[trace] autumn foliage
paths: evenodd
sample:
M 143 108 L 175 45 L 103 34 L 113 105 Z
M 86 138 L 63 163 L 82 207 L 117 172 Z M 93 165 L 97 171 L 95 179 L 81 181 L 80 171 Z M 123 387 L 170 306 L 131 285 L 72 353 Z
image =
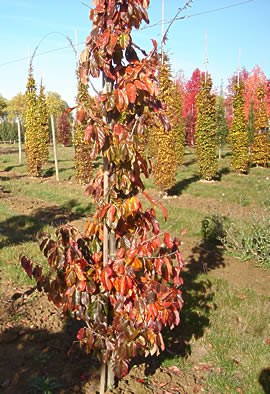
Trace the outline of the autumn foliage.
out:
M 37 95 L 35 81 L 33 77 L 32 68 L 30 68 L 28 78 L 26 94 L 25 125 L 25 147 L 28 172 L 30 176 L 37 177 L 41 176 L 42 165 L 48 158 L 48 118 L 45 101 L 44 90 L 43 86 L 41 84 L 40 96 Z
M 55 272 L 55 278 L 49 278 L 25 256 L 20 261 L 30 277 L 35 277 L 39 287 L 48 292 L 49 298 L 66 313 L 84 321 L 86 326 L 78 331 L 77 338 L 88 352 L 96 351 L 104 363 L 111 362 L 116 375 L 120 378 L 127 373 L 129 361 L 138 354 L 151 355 L 157 354 L 165 348 L 162 335 L 163 326 L 172 328 L 180 323 L 179 312 L 182 306 L 181 288 L 182 282 L 180 275 L 183 264 L 179 248 L 179 240 L 170 236 L 168 232 L 161 232 L 156 216 L 156 207 L 161 208 L 166 219 L 167 213 L 164 207 L 152 199 L 144 190 L 142 175 L 147 177 L 150 169 L 147 161 L 142 157 L 139 137 L 146 134 L 151 116 L 154 112 L 164 127 L 169 128 L 168 120 L 161 108 L 158 83 L 156 77 L 158 61 L 156 41 L 150 54 L 139 60 L 131 35 L 132 28 L 139 28 L 142 21 L 148 22 L 147 8 L 149 0 L 96 0 L 90 14 L 93 25 L 92 30 L 86 41 L 86 48 L 81 55 L 80 80 L 82 85 L 87 86 L 88 78 L 104 75 L 104 90 L 95 100 L 95 106 L 84 105 L 77 113 L 77 121 L 84 127 L 86 140 L 92 148 L 91 157 L 103 156 L 103 165 L 88 186 L 86 191 L 97 201 L 96 213 L 89 221 L 85 234 L 81 235 L 72 227 L 66 226 L 57 230 L 57 240 L 47 238 L 42 241 L 41 248 Z M 136 195 L 142 191 L 151 205 L 146 210 Z
M 160 84 L 160 97 L 165 106 L 165 113 L 170 121 L 171 127 L 170 132 L 166 131 L 160 122 L 151 128 L 151 136 L 150 141 L 154 158 L 153 172 L 156 185 L 163 191 L 167 191 L 175 185 L 176 181 L 176 175 L 177 165 L 181 165 L 184 154 L 184 134 L 182 122 L 182 113 L 181 98 L 177 88 L 172 78 L 169 64 L 166 55 L 164 61 L 159 70 L 158 77 Z
M 217 158 L 216 126 L 216 103 L 215 96 L 211 93 L 212 85 L 212 81 L 210 76 L 207 74 L 202 76 L 200 90 L 196 98 L 196 107 L 197 119 L 195 131 L 195 135 L 196 151 L 198 159 L 199 171 L 203 179 L 208 180 L 212 180 L 216 175 L 218 167 Z
M 75 157 L 75 176 L 77 181 L 82 184 L 87 184 L 91 179 L 93 175 L 93 160 L 91 154 L 92 149 L 92 145 L 84 138 L 85 133 L 85 129 L 87 126 L 86 112 L 85 107 L 87 108 L 90 106 L 91 100 L 88 91 L 87 85 L 83 84 L 79 81 L 78 83 L 77 106 L 77 114 L 74 135 Z
M 253 164 L 264 167 L 268 165 L 270 152 L 270 147 L 267 134 L 268 128 L 268 121 L 266 109 L 266 100 L 265 102 L 266 95 L 266 91 L 264 86 L 260 86 L 257 90 L 257 95 L 258 107 L 255 119 L 255 131 L 254 140 L 251 149 L 251 160 Z
M 236 79 L 233 88 L 234 92 L 233 103 L 233 117 L 231 129 L 229 135 L 229 141 L 231 145 L 232 151 L 232 159 L 231 163 L 233 170 L 239 173 L 246 173 L 248 170 L 249 161 L 248 152 L 248 135 L 244 112 L 244 85 L 242 81 L 237 82 Z

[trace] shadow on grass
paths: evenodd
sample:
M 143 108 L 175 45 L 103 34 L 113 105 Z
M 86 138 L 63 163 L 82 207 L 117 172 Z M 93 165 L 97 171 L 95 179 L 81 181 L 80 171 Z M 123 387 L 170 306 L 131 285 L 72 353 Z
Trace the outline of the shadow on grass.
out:
M 0 248 L 3 248 L 12 245 L 35 240 L 39 232 L 41 232 L 46 225 L 51 225 L 55 227 L 86 216 L 90 212 L 91 208 L 90 204 L 85 208 L 80 207 L 77 200 L 70 200 L 62 206 L 58 206 L 39 208 L 35 210 L 29 215 L 15 215 L 6 219 L 0 223 L 0 233 L 2 240 L 0 240 Z
M 260 374 L 259 379 L 260 380 L 258 380 L 263 389 L 265 394 L 269 394 L 270 392 L 270 367 L 263 369 Z
M 0 358 L 0 391 L 10 394 L 26 393 L 30 394 L 47 393 L 68 393 L 75 392 L 71 389 L 76 386 L 76 392 L 83 392 L 83 386 L 88 382 L 90 393 L 96 393 L 99 387 L 99 365 L 96 359 L 90 357 L 81 351 L 76 344 L 71 348 L 72 343 L 76 340 L 76 334 L 78 330 L 78 325 L 74 322 L 68 322 L 64 327 L 63 331 L 54 332 L 50 332 L 44 329 L 31 329 L 20 324 L 16 327 L 5 330 L 0 336 L 1 351 Z
M 227 175 L 232 172 L 230 171 L 229 167 L 224 167 L 218 171 L 216 178 L 219 182 L 225 174 L 226 175 Z
M 182 287 L 184 304 L 180 314 L 181 322 L 173 331 L 167 330 L 163 333 L 166 346 L 166 350 L 159 357 L 147 358 L 146 374 L 153 374 L 165 360 L 175 359 L 177 357 L 185 358 L 192 354 L 191 341 L 193 338 L 197 339 L 203 336 L 205 330 L 209 325 L 209 316 L 212 310 L 216 308 L 214 301 L 215 294 L 212 289 L 211 281 L 200 274 L 205 273 L 211 270 L 224 265 L 223 250 L 220 246 L 213 244 L 202 243 L 192 248 L 192 253 L 182 274 L 184 282 Z
M 55 176 L 55 167 L 51 167 L 43 171 L 42 178 L 47 178 Z M 58 171 L 60 173 L 70 170 L 74 169 L 73 170 L 75 171 L 74 167 L 72 166 L 70 167 L 59 168 Z
M 12 171 L 13 169 L 23 167 L 23 164 L 18 164 L 20 165 L 14 165 L 6 167 L 3 171 L 8 172 Z
M 196 182 L 200 180 L 200 176 L 196 175 L 193 176 L 182 180 L 178 182 L 168 191 L 168 195 L 181 195 L 184 190 L 188 188 L 189 185 Z

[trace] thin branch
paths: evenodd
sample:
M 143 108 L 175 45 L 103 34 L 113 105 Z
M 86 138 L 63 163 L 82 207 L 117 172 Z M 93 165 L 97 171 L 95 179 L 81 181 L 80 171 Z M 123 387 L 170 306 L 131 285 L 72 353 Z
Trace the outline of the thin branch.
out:
M 183 7 L 180 7 L 177 12 L 173 19 L 171 21 L 165 32 L 163 37 L 161 43 L 164 44 L 167 38 L 167 36 L 168 32 L 172 25 L 178 17 L 180 13 L 190 7 L 193 0 L 188 0 Z

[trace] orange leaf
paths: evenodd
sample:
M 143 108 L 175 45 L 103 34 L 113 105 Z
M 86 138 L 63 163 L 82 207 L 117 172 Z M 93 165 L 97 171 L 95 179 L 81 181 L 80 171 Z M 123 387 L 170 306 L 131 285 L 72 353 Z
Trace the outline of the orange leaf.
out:
M 130 103 L 134 104 L 136 100 L 136 88 L 135 84 L 131 83 L 128 83 L 126 86 L 126 90 L 128 98 Z

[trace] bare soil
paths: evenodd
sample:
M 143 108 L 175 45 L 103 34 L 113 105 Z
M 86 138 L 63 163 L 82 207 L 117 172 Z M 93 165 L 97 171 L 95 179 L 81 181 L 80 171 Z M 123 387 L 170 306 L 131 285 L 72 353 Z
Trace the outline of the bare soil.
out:
M 86 355 L 81 351 L 76 342 L 76 333 L 81 323 L 63 319 L 60 312 L 47 298 L 45 294 L 32 291 L 31 287 L 20 288 L 4 278 L 0 273 L 0 380 L 0 391 L 6 394 L 43 393 L 51 391 L 39 391 L 34 385 L 38 377 L 46 383 L 46 379 L 53 378 L 61 384 L 61 388 L 52 390 L 51 393 L 97 393 L 99 389 L 99 364 L 97 360 Z M 188 371 L 182 371 L 175 366 L 167 367 L 161 366 L 162 356 L 144 360 L 136 360 L 129 373 L 112 392 L 121 394 L 174 393 L 186 394 L 207 392 L 206 378 L 212 366 L 201 364 L 200 357 L 204 349 L 196 348 L 190 356 L 195 366 Z M 228 280 L 237 287 L 250 287 L 260 294 L 270 295 L 269 272 L 257 268 L 251 263 L 245 263 L 225 255 L 220 247 L 207 251 L 194 239 L 185 237 L 184 250 L 186 265 L 183 275 L 186 282 L 194 286 L 193 280 L 201 272 L 208 273 L 210 280 L 212 275 Z M 47 222 L 57 218 L 62 222 L 75 220 L 70 212 L 62 211 L 55 205 L 25 196 L 19 197 L 6 192 L 0 185 L 0 198 L 10 209 L 25 215 L 31 215 L 35 211 L 41 209 Z M 194 327 L 185 325 L 176 329 L 168 343 L 167 358 L 176 354 L 186 357 L 190 352 L 190 341 L 193 336 L 202 336 L 208 321 L 201 321 L 196 333 Z M 208 307 L 212 296 L 209 280 L 196 285 L 199 299 Z M 202 202 L 200 198 L 181 196 L 172 201 L 178 206 L 202 207 Z M 84 227 L 86 218 L 75 221 L 77 226 Z M 10 177 L 11 173 L 2 173 L 0 175 Z M 233 204 L 228 210 L 236 209 Z M 13 173 L 12 176 L 20 176 Z

